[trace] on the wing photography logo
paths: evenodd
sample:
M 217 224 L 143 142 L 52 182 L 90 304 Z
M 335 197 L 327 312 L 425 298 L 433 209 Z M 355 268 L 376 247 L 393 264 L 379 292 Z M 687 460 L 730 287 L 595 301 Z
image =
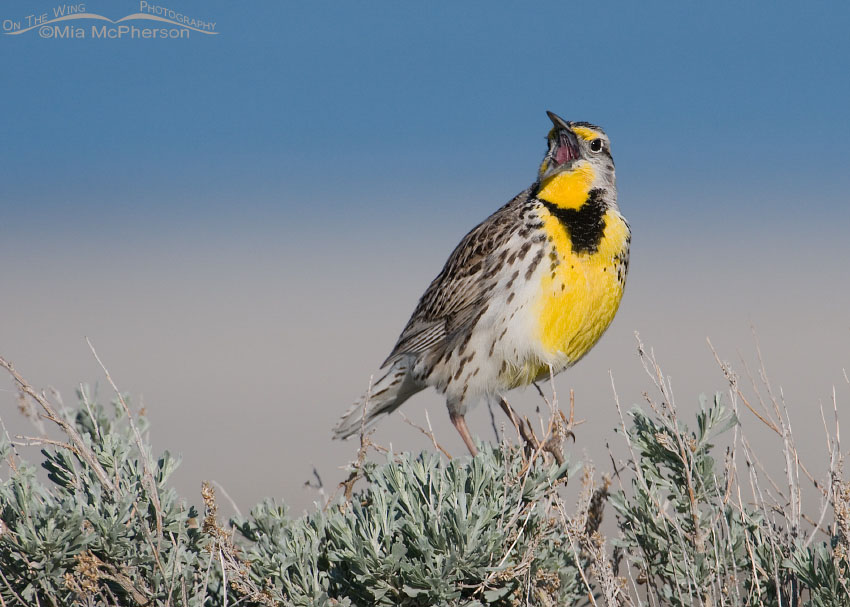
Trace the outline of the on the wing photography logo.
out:
M 216 22 L 208 19 L 199 18 L 157 3 L 140 0 L 137 11 L 114 20 L 101 14 L 89 11 L 85 3 L 64 3 L 51 8 L 13 18 L 3 17 L 1 26 L 3 35 L 18 36 L 36 35 L 44 39 L 189 39 L 193 34 L 204 35 L 217 35 Z

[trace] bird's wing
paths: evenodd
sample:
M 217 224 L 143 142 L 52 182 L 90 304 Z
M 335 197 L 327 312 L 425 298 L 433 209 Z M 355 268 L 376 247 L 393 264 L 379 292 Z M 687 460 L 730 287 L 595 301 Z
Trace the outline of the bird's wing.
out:
M 490 295 L 489 289 L 495 284 L 499 265 L 498 253 L 523 222 L 520 212 L 530 195 L 531 189 L 524 191 L 469 232 L 461 241 L 450 256 L 439 275 L 435 278 L 422 296 L 416 308 L 385 363 L 401 355 L 422 353 L 443 347 L 454 336 L 462 333 L 463 329 L 471 327 L 482 309 L 482 305 Z

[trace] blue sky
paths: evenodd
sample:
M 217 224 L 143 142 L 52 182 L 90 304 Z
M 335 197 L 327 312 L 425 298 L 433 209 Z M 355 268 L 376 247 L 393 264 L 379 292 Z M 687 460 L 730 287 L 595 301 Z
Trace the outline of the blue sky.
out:
M 687 213 L 708 216 L 755 211 L 790 220 L 803 195 L 810 214 L 828 213 L 849 183 L 850 129 L 846 108 L 850 95 L 850 9 L 839 3 L 564 3 L 536 11 L 513 3 L 281 2 L 245 6 L 222 2 L 167 5 L 216 24 L 219 36 L 196 35 L 189 40 L 43 40 L 35 32 L 2 38 L 0 121 L 4 138 L 0 160 L 4 213 L 67 226 L 145 225 L 154 230 L 195 223 L 231 222 L 250 230 L 256 219 L 269 218 L 299 226 L 323 214 L 330 225 L 389 214 L 400 218 L 426 204 L 429 213 L 467 204 L 472 217 L 483 218 L 496 203 L 526 186 L 542 153 L 547 110 L 605 125 L 613 140 L 625 206 L 655 222 L 676 218 L 685 208 L 670 208 L 670 198 L 697 191 L 712 198 L 685 205 Z M 138 2 L 87 1 L 86 9 L 116 19 L 137 10 Z M 4 3 L 2 19 L 18 19 L 37 10 L 38 3 L 14 1 Z
M 589 419 L 575 449 L 607 463 L 602 436 L 618 423 L 611 404 L 609 370 L 616 376 L 624 406 L 641 402 L 647 382 L 634 355 L 634 331 L 659 352 L 686 408 L 695 406 L 697 394 L 726 388 L 704 340 L 709 335 L 723 357 L 752 359 L 751 322 L 757 327 L 769 369 L 784 387 L 813 454 L 821 447 L 819 421 L 810 407 L 828 399 L 850 357 L 850 247 L 846 235 L 850 220 L 850 7 L 840 2 L 563 2 L 546 5 L 509 2 L 173 2 L 152 3 L 215 23 L 218 36 L 194 34 L 183 40 L 41 39 L 38 30 L 0 38 L 0 351 L 38 386 L 55 385 L 69 400 L 78 381 L 96 382 L 100 373 L 82 338 L 90 337 L 121 387 L 149 407 L 156 447 L 183 452 L 186 462 L 175 478 L 183 494 L 195 495 L 201 479 L 220 480 L 244 508 L 271 493 L 301 507 L 314 498 L 299 489 L 315 464 L 331 487 L 354 447 L 330 441 L 330 430 L 389 351 L 416 301 L 462 235 L 533 180 L 550 124 L 544 110 L 606 127 L 617 164 L 620 208 L 633 227 L 632 266 L 621 312 L 602 341 L 578 366 L 556 379 L 560 391 L 576 388 L 578 414 Z M 438 395 L 419 394 L 402 410 L 423 425 L 423 408 L 450 451 L 463 452 Z M 406 449 L 430 449 L 430 442 L 395 416 L 380 425 L 376 439 Z M 6 0 L 0 8 L 0 26 L 61 4 L 44 0 Z M 115 20 L 140 10 L 138 1 L 88 0 L 86 10 Z M 13 389 L 0 383 L 0 417 L 15 430 Z M 469 422 L 473 432 L 488 439 L 489 418 L 479 407 Z M 538 402 L 529 390 L 516 398 L 528 414 Z

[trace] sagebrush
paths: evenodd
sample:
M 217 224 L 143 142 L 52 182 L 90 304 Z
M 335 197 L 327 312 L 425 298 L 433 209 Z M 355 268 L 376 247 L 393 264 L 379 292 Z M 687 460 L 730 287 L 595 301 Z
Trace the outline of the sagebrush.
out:
M 435 452 L 388 454 L 364 436 L 348 480 L 330 500 L 308 515 L 291 519 L 283 502 L 264 500 L 246 517 L 220 521 L 212 487 L 204 485 L 198 509 L 167 485 L 178 461 L 167 452 L 152 456 L 146 417 L 134 415 L 124 394 L 105 406 L 83 389 L 74 408 L 63 408 L 33 388 L 3 359 L 32 414 L 57 424 L 65 438 L 0 438 L 0 454 L 6 466 L 0 487 L 0 605 L 163 605 L 184 606 L 265 605 L 708 605 L 850 605 L 850 484 L 842 478 L 842 459 L 837 430 L 826 438 L 832 456 L 817 487 L 822 501 L 814 511 L 804 512 L 801 485 L 809 475 L 797 454 L 783 401 L 771 397 L 752 405 L 738 387 L 736 376 L 724 365 L 730 387 L 728 395 L 701 400 L 693 431 L 681 423 L 671 392 L 653 358 L 639 350 L 659 397 L 647 399 L 648 410 L 633 408 L 623 417 L 622 433 L 629 456 L 601 479 L 590 464 L 557 463 L 546 439 L 482 446 L 479 456 L 450 459 Z M 741 404 L 780 442 L 787 465 L 784 485 L 769 480 L 737 422 Z M 46 482 L 16 450 L 20 443 L 40 444 Z M 618 532 L 606 539 L 599 528 L 607 504 L 616 520 Z M 580 486 L 568 504 L 565 488 L 571 482 Z

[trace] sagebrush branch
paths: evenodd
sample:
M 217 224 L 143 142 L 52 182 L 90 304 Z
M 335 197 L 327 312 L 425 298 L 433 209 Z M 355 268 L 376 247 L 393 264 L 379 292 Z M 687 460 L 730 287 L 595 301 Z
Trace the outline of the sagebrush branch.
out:
M 4 358 L 0 356 L 0 366 L 6 369 L 18 385 L 19 390 L 34 400 L 44 410 L 46 419 L 58 425 L 69 438 L 73 446 L 73 452 L 93 469 L 102 485 L 115 494 L 116 489 L 105 470 L 96 458 L 93 452 L 76 429 L 60 415 L 45 397 L 34 389 L 16 370 L 12 364 Z

